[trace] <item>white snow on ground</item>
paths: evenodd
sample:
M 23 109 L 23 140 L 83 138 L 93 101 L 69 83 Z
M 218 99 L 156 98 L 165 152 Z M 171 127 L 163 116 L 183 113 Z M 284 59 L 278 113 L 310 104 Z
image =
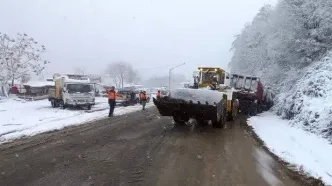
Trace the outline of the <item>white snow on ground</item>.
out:
M 223 96 L 223 94 L 217 91 L 210 90 L 204 89 L 195 89 L 183 88 L 179 88 L 171 91 L 171 97 L 173 98 L 182 99 L 186 101 L 192 100 L 194 102 L 200 101 L 203 105 L 207 100 L 210 103 L 215 103 L 213 102 L 219 103 Z
M 252 117 L 248 119 L 248 125 L 252 126 L 255 132 L 265 143 L 269 150 L 287 162 L 297 166 L 298 169 L 302 169 L 310 175 L 316 178 L 321 177 L 324 182 L 329 185 L 332 185 L 332 145 L 330 145 L 327 139 L 321 138 L 300 128 L 293 127 L 289 125 L 288 120 L 284 120 L 270 112 L 266 112 L 258 116 Z
M 0 100 L 0 144 L 24 136 L 29 136 L 48 131 L 61 129 L 67 126 L 83 124 L 83 123 L 107 117 L 109 109 L 107 98 L 96 97 L 96 105 L 90 110 L 69 109 L 63 110 L 59 108 L 52 108 L 48 100 L 32 101 L 25 101 L 21 99 L 4 99 Z M 140 110 L 142 105 L 134 105 L 136 106 L 120 107 L 116 107 L 114 115 L 116 116 Z M 153 102 L 147 103 L 147 108 L 153 106 Z

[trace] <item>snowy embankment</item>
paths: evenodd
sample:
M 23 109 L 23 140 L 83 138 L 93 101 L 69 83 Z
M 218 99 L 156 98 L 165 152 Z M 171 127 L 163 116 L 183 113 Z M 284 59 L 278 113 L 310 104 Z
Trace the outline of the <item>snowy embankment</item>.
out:
M 291 125 L 301 127 L 305 130 L 320 136 L 327 138 L 331 141 L 332 139 L 332 51 L 325 58 L 312 64 L 311 66 L 307 67 L 305 75 L 299 80 L 291 90 L 279 95 L 276 107 L 277 113 L 279 115 L 286 119 L 289 119 Z
M 248 124 L 251 125 L 256 133 L 271 151 L 286 162 L 296 165 L 299 170 L 303 170 L 313 177 L 317 178 L 321 177 L 322 181 L 332 186 L 332 146 L 330 143 L 332 139 L 332 51 L 323 59 L 314 63 L 306 68 L 301 78 L 298 79 L 290 89 L 278 95 L 273 111 L 275 113 L 264 113 L 259 116 L 249 118 Z
M 252 126 L 254 131 L 265 144 L 266 147 L 273 153 L 279 157 L 284 161 L 293 165 L 295 165 L 298 170 L 303 170 L 309 175 L 316 178 L 321 178 L 323 182 L 329 185 L 332 185 L 332 161 L 331 157 L 332 153 L 332 147 L 327 140 L 311 133 L 304 131 L 302 128 L 290 125 L 288 120 L 284 120 L 270 112 L 262 114 L 259 116 L 252 117 L 248 119 L 248 125 Z
M 21 99 L 4 99 L 0 100 L 0 143 L 2 143 L 25 136 L 29 136 L 44 132 L 61 129 L 67 126 L 76 125 L 107 117 L 109 108 L 107 98 L 96 97 L 96 105 L 90 110 L 69 109 L 63 110 L 59 108 L 52 108 L 48 100 L 32 101 L 25 101 Z M 116 116 L 140 110 L 142 105 L 134 105 L 136 106 L 120 107 L 116 107 L 114 115 Z M 146 106 L 149 107 L 153 106 L 152 101 Z

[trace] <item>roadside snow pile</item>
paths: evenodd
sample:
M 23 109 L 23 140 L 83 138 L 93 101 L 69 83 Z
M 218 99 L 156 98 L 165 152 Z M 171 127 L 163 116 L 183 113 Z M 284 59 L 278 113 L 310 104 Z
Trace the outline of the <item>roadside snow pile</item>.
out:
M 332 151 L 332 147 L 327 140 L 305 131 L 299 128 L 293 127 L 289 124 L 287 120 L 283 120 L 272 113 L 268 112 L 262 114 L 259 116 L 252 117 L 248 119 L 248 125 L 252 126 L 255 132 L 265 144 L 268 149 L 285 161 L 296 166 L 298 170 L 303 170 L 311 176 L 317 178 L 321 177 L 322 181 L 329 185 L 332 185 L 332 161 L 331 157 Z
M 182 88 L 178 88 L 180 89 L 175 89 L 171 91 L 171 96 L 172 98 L 181 99 L 188 101 L 193 100 L 191 101 L 196 102 L 200 101 L 203 105 L 207 101 L 211 104 L 220 102 L 223 96 L 223 94 L 217 91 L 210 90 L 204 89 L 194 89 Z
M 96 97 L 96 105 L 90 110 L 79 110 L 69 109 L 63 110 L 59 108 L 52 108 L 48 100 L 32 101 L 27 101 L 20 99 L 6 99 L 0 100 L 0 143 L 24 136 L 29 136 L 48 131 L 58 130 L 71 125 L 77 125 L 106 117 L 108 114 L 109 108 L 107 98 Z M 142 108 L 140 104 L 136 106 L 122 107 L 116 107 L 114 115 L 121 115 L 140 110 Z M 150 102 L 147 106 L 148 107 L 154 106 Z
M 298 82 L 294 87 L 292 91 L 288 91 L 288 93 L 280 94 L 278 102 L 282 104 L 275 106 L 279 109 L 276 113 L 284 118 L 291 120 L 290 124 L 302 127 L 306 130 L 323 136 L 332 139 L 332 69 L 332 51 L 327 57 L 320 61 L 315 63 L 308 68 L 306 73 Z

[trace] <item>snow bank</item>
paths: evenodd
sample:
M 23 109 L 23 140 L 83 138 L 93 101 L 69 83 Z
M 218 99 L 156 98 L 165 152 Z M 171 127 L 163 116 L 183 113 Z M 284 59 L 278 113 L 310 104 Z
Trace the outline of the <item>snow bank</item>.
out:
M 290 163 L 296 165 L 298 169 L 302 169 L 315 178 L 321 177 L 323 181 L 329 185 L 332 185 L 332 161 L 331 157 L 332 151 L 332 147 L 327 140 L 298 128 L 290 126 L 287 120 L 283 120 L 274 114 L 267 112 L 269 113 L 264 113 L 259 116 L 252 117 L 248 119 L 248 124 L 252 126 L 255 132 L 265 143 L 269 150 L 285 161 Z
M 181 99 L 188 101 L 192 100 L 194 102 L 201 101 L 199 102 L 204 103 L 207 101 L 212 104 L 213 103 L 215 102 L 216 103 L 220 102 L 223 96 L 223 94 L 217 91 L 210 90 L 206 89 L 195 89 L 183 88 L 179 88 L 171 91 L 171 96 L 172 98 Z
M 27 101 L 20 99 L 4 99 L 0 100 L 0 143 L 24 136 L 29 136 L 48 131 L 61 129 L 67 126 L 80 124 L 98 119 L 101 119 L 107 116 L 109 107 L 107 102 L 107 98 L 96 97 L 96 105 L 90 111 L 86 110 L 64 110 L 57 108 L 52 108 L 48 100 L 32 101 Z M 138 104 L 137 106 L 121 107 L 116 107 L 114 115 L 120 115 L 140 110 L 142 107 Z M 149 103 L 147 107 L 153 106 L 153 103 Z
M 292 90 L 286 92 L 280 95 L 278 101 L 279 105 L 276 105 L 278 115 L 280 115 L 284 118 L 291 120 L 290 124 L 301 127 L 310 132 L 332 139 L 331 134 L 332 136 L 332 51 L 327 57 L 320 61 L 315 63 L 307 68 L 305 75 L 296 83 Z
M 30 81 L 22 85 L 32 86 L 30 87 L 38 87 L 51 86 L 55 86 L 55 82 L 47 81 Z

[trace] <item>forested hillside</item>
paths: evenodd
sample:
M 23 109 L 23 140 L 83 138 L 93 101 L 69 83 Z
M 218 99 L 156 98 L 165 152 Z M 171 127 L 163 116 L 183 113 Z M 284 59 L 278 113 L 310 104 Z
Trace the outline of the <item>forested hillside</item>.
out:
M 326 137 L 330 136 L 332 132 L 332 56 L 331 52 L 332 46 L 332 0 L 280 0 L 275 7 L 269 5 L 263 6 L 251 23 L 246 25 L 242 32 L 237 36 L 233 43 L 232 49 L 234 53 L 230 63 L 231 71 L 237 73 L 260 76 L 266 85 L 272 87 L 277 94 L 276 99 L 276 104 L 273 110 L 284 118 L 291 120 L 291 124 L 297 125 L 316 134 L 322 134 Z

